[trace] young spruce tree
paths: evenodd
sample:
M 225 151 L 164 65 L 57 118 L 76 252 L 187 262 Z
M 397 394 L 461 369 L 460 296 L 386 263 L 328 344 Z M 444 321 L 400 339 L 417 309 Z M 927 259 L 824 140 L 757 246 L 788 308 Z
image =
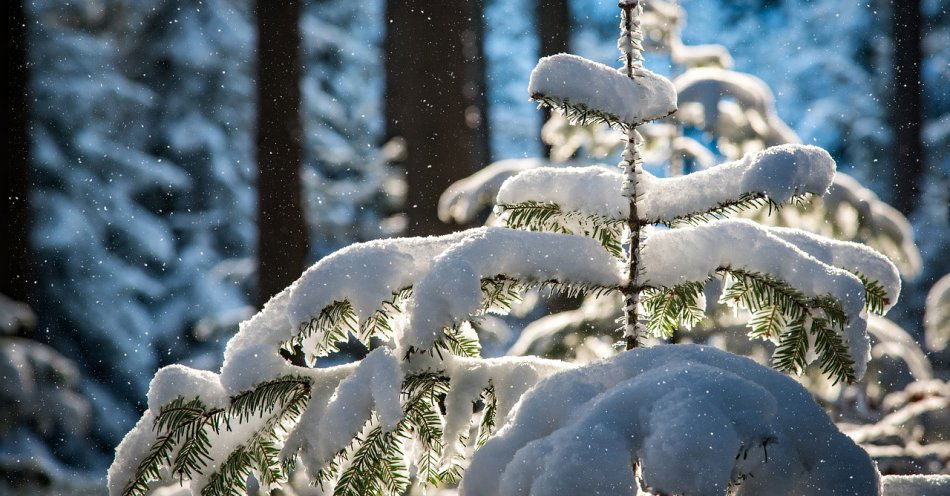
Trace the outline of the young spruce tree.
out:
M 480 343 L 470 323 L 489 310 L 503 312 L 530 287 L 577 294 L 620 292 L 624 298 L 622 335 L 627 348 L 637 348 L 646 332 L 664 335 L 703 318 L 703 285 L 713 276 L 724 279 L 724 301 L 750 310 L 754 335 L 778 341 L 773 365 L 781 371 L 801 371 L 814 356 L 829 377 L 850 383 L 863 373 L 868 356 L 865 311 L 882 312 L 896 301 L 900 283 L 895 267 L 884 257 L 860 245 L 823 239 L 805 232 L 722 218 L 753 204 L 779 205 L 826 192 L 834 175 L 834 162 L 823 149 L 798 145 L 782 145 L 688 176 L 660 179 L 642 170 L 640 125 L 676 112 L 676 93 L 671 82 L 642 67 L 639 1 L 621 0 L 620 70 L 563 53 L 542 59 L 531 75 L 530 96 L 578 122 L 603 121 L 627 133 L 619 171 L 603 167 L 533 168 L 508 179 L 498 192 L 497 213 L 507 227 L 478 228 L 438 237 L 390 239 L 352 245 L 319 261 L 251 318 L 229 342 L 220 374 L 174 365 L 161 369 L 151 382 L 146 413 L 119 446 L 108 477 L 111 495 L 138 495 L 170 483 L 189 484 L 194 495 L 241 494 L 252 475 L 264 487 L 280 486 L 294 469 L 306 470 L 313 482 L 338 495 L 404 494 L 413 486 L 460 482 L 466 456 L 475 451 L 461 494 L 635 494 L 645 487 L 667 494 L 723 494 L 731 488 L 743 494 L 812 494 L 820 489 L 863 494 L 879 486 L 877 471 L 864 452 L 839 432 L 800 386 L 781 374 L 734 355 L 699 346 L 662 346 L 636 349 L 587 367 L 530 357 L 480 358 Z M 325 358 L 352 335 L 370 350 L 359 362 L 339 365 Z M 281 351 L 302 348 L 308 366 L 292 365 Z

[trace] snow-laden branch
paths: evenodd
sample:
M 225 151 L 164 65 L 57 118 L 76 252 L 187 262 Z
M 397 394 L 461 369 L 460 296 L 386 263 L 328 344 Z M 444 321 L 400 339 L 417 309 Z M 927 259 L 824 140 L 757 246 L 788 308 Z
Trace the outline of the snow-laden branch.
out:
M 542 58 L 530 75 L 529 90 L 531 98 L 563 111 L 572 120 L 582 123 L 601 121 L 624 127 L 664 117 L 676 111 L 676 93 L 672 83 L 665 78 L 641 67 L 636 68 L 636 78 L 630 79 L 617 69 L 577 56 L 564 53 Z
M 547 160 L 533 158 L 508 159 L 495 162 L 473 174 L 450 185 L 440 197 L 438 207 L 439 219 L 446 223 L 452 221 L 462 224 L 472 221 L 482 207 L 491 203 L 502 183 L 510 177 L 522 171 L 549 164 Z
M 590 238 L 554 233 L 529 232 L 503 228 L 486 228 L 458 243 L 434 260 L 430 272 L 415 286 L 415 296 L 409 308 L 409 324 L 402 341 L 405 345 L 428 349 L 441 337 L 443 328 L 453 326 L 477 312 L 482 307 L 482 281 L 499 276 L 521 281 L 539 283 L 554 281 L 561 285 L 600 288 L 615 288 L 624 283 L 618 262 L 598 243 Z
M 880 476 L 868 455 L 839 431 L 802 386 L 786 376 L 744 358 L 703 346 L 675 345 L 636 349 L 602 362 L 560 373 L 542 381 L 524 396 L 509 422 L 475 454 L 461 488 L 462 496 L 523 495 L 540 496 L 578 493 L 578 487 L 588 494 L 629 494 L 637 484 L 631 467 L 638 461 L 644 484 L 664 494 L 695 495 L 722 495 L 730 484 L 741 484 L 741 495 L 879 494 Z
M 865 305 L 865 286 L 857 276 L 845 270 L 827 265 L 791 243 L 771 233 L 770 229 L 746 220 L 723 220 L 699 226 L 653 232 L 647 239 L 642 250 L 645 270 L 641 281 L 650 286 L 673 287 L 689 282 L 705 281 L 721 269 L 766 275 L 783 282 L 810 299 L 818 300 L 830 296 L 839 304 L 847 320 L 844 330 L 849 355 L 854 362 L 854 374 L 858 379 L 863 375 L 869 355 L 869 346 L 863 309 Z
M 823 149 L 807 145 L 782 145 L 751 154 L 740 160 L 725 163 L 693 174 L 670 178 L 656 178 L 644 170 L 641 179 L 638 211 L 645 222 L 669 223 L 694 217 L 719 216 L 731 206 L 757 198 L 780 204 L 806 194 L 821 195 L 827 190 L 835 173 L 835 163 Z M 591 166 L 564 169 L 543 167 L 526 170 L 505 181 L 500 188 L 496 202 L 500 205 L 511 205 L 527 202 L 554 203 L 563 211 L 575 211 L 617 219 L 627 218 L 630 206 L 620 194 L 623 178 L 622 173 L 602 166 Z
M 852 242 L 835 240 L 816 235 L 799 229 L 777 227 L 768 229 L 768 232 L 791 244 L 825 264 L 848 271 L 869 282 L 876 282 L 883 291 L 882 295 L 866 295 L 866 299 L 876 296 L 883 296 L 882 301 L 871 309 L 878 313 L 883 314 L 897 303 L 901 288 L 901 279 L 896 266 L 885 256 L 862 244 Z
M 675 79 L 674 83 L 681 107 L 686 107 L 693 103 L 702 105 L 702 119 L 698 124 L 705 130 L 714 131 L 720 123 L 721 103 L 733 101 L 737 104 L 753 129 L 766 146 L 800 142 L 798 136 L 777 116 L 774 106 L 774 97 L 770 89 L 764 82 L 752 75 L 718 68 L 707 67 L 690 69 Z

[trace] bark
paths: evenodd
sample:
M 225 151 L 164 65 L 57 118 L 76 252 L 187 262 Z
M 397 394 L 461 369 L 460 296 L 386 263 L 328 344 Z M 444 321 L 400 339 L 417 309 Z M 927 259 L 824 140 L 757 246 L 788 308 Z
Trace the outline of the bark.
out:
M 261 305 L 296 279 L 305 267 L 308 250 L 308 235 L 303 213 L 301 171 L 303 153 L 302 146 L 302 125 L 299 112 L 301 71 L 299 22 L 300 0 L 284 0 L 278 1 L 258 0 L 256 9 L 258 30 L 257 106 L 258 124 L 256 145 L 258 170 L 258 248 L 257 303 Z
M 2 173 L 4 208 L 5 212 L 3 224 L 2 246 L 3 272 L 0 276 L 0 292 L 15 300 L 34 304 L 32 292 L 32 259 L 30 251 L 29 229 L 31 224 L 29 197 L 30 192 L 29 135 L 29 109 L 27 97 L 28 86 L 27 31 L 23 1 L 10 1 L 7 8 L 10 25 L 7 38 L 8 53 L 6 149 L 4 155 L 6 163 Z
M 489 161 L 483 46 L 483 2 L 460 0 L 391 0 L 387 4 L 386 65 L 386 88 L 385 95 L 387 136 L 404 138 L 406 144 L 407 206 L 409 222 L 408 233 L 414 235 L 430 235 L 450 232 L 452 227 L 440 222 L 437 216 L 437 201 L 443 190 L 453 182 L 475 172 Z
M 925 159 L 922 138 L 923 111 L 921 74 L 922 58 L 922 18 L 920 0 L 902 0 L 892 3 L 892 34 L 894 50 L 893 82 L 890 109 L 891 126 L 894 132 L 892 167 L 892 202 L 904 215 L 910 215 L 917 205 L 922 191 L 922 184 L 925 167 Z
M 536 7 L 537 30 L 540 43 L 540 57 L 567 52 L 569 48 L 570 26 L 571 28 L 568 0 L 539 0 Z M 544 108 L 541 127 L 547 122 L 551 115 L 551 109 Z M 545 157 L 550 155 L 550 145 L 542 142 Z

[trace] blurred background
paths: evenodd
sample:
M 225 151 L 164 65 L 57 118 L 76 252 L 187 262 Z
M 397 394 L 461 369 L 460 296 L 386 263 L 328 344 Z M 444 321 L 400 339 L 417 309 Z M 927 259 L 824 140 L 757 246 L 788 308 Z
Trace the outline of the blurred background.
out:
M 268 298 L 291 283 L 307 265 L 350 243 L 387 236 L 440 234 L 484 222 L 490 213 L 491 180 L 508 162 L 474 181 L 453 184 L 500 160 L 531 158 L 616 163 L 619 147 L 606 129 L 572 130 L 528 101 L 527 79 L 539 56 L 567 51 L 616 66 L 617 2 L 602 0 L 191 0 L 9 0 L 7 125 L 0 322 L 0 493 L 100 494 L 115 445 L 143 411 L 148 382 L 159 367 L 175 362 L 213 370 L 220 366 L 222 345 Z M 950 4 L 941 0 L 659 0 L 647 3 L 648 67 L 672 78 L 700 69 L 717 70 L 725 82 L 711 92 L 717 111 L 674 119 L 649 137 L 656 174 L 690 172 L 768 144 L 795 140 L 827 148 L 847 176 L 821 211 L 780 219 L 788 226 L 812 221 L 812 229 L 868 243 L 896 260 L 905 279 L 901 301 L 888 317 L 901 332 L 890 355 L 924 357 L 935 395 L 947 400 L 947 288 L 931 290 L 950 269 Z M 911 364 L 908 378 L 857 397 L 879 407 L 877 420 L 887 416 L 885 396 L 927 376 Z M 730 89 L 739 72 L 756 76 L 771 102 L 745 106 L 740 86 Z M 508 321 L 493 352 L 538 352 L 518 337 L 525 325 Z M 950 452 L 944 429 L 936 455 L 894 471 L 937 471 Z M 582 301 L 556 301 L 554 310 L 578 310 Z M 826 392 L 829 405 L 847 395 Z

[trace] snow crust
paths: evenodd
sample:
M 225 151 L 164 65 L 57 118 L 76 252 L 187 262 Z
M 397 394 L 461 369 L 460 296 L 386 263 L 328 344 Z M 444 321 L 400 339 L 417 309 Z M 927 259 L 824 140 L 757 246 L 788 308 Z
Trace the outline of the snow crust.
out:
M 669 345 L 633 350 L 604 361 L 560 373 L 540 382 L 522 398 L 511 418 L 475 455 L 459 490 L 462 496 L 592 494 L 635 494 L 632 464 L 639 459 L 644 481 L 655 492 L 689 495 L 723 495 L 730 481 L 747 474 L 738 489 L 738 495 L 880 494 L 880 476 L 868 455 L 835 426 L 802 386 L 784 375 L 739 356 L 697 345 Z
M 638 210 L 647 222 L 669 222 L 681 217 L 703 213 L 723 203 L 733 202 L 746 193 L 761 193 L 778 203 L 784 203 L 796 196 L 808 193 L 820 195 L 827 191 L 835 175 L 835 163 L 828 153 L 820 148 L 808 145 L 779 145 L 708 169 L 683 176 L 668 178 L 657 178 L 645 170 L 641 174 L 637 189 L 643 193 L 638 201 Z M 563 168 L 540 167 L 522 172 L 503 182 L 497 197 L 497 204 L 510 204 L 529 201 L 556 203 L 564 210 L 600 215 L 620 219 L 628 217 L 629 207 L 627 200 L 620 194 L 624 178 L 620 171 L 601 166 Z
M 636 77 L 632 80 L 616 69 L 578 56 L 563 53 L 541 58 L 531 74 L 529 84 L 529 93 L 534 99 L 539 95 L 576 105 L 582 105 L 591 110 L 613 115 L 626 124 L 636 124 L 664 117 L 676 111 L 677 95 L 672 83 L 662 76 L 642 68 L 637 68 Z
M 481 279 L 504 275 L 518 280 L 541 282 L 552 280 L 567 283 L 614 287 L 623 284 L 619 262 L 615 259 L 595 240 L 585 237 L 554 233 L 532 232 L 493 227 L 478 230 L 434 259 L 429 272 L 415 287 L 415 294 L 409 309 L 409 324 L 402 342 L 407 346 L 429 348 L 442 333 L 443 328 L 454 325 L 479 310 L 482 298 Z
M 713 222 L 698 226 L 652 232 L 647 236 L 641 251 L 644 270 L 641 281 L 646 284 L 669 287 L 689 281 L 701 281 L 711 277 L 718 268 L 725 267 L 767 274 L 784 281 L 810 297 L 830 295 L 840 302 L 848 320 L 845 330 L 845 340 L 852 358 L 855 362 L 854 368 L 858 379 L 864 375 L 870 350 L 864 313 L 864 287 L 859 278 L 849 272 L 823 263 L 795 245 L 771 233 L 771 229 L 743 219 L 733 219 Z

